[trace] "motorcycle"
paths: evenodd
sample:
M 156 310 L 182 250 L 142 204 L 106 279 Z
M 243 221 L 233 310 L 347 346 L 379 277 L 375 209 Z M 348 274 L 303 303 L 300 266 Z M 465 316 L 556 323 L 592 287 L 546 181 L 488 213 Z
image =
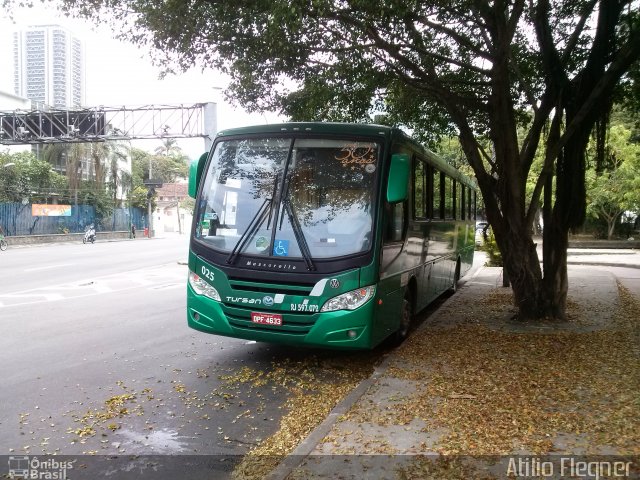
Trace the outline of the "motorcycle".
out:
M 95 236 L 96 234 L 95 229 L 93 225 L 91 225 L 85 232 L 83 239 L 83 244 L 86 244 L 87 242 L 94 243 L 95 241 Z

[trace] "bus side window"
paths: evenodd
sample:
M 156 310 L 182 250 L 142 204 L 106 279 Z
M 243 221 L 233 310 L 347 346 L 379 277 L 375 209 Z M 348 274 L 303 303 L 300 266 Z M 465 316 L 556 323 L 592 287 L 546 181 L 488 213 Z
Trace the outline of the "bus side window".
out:
M 413 196 L 414 200 L 413 205 L 413 219 L 422 219 L 426 218 L 426 211 L 425 198 L 426 194 L 425 171 L 424 167 L 425 165 L 419 158 L 414 157 L 413 188 Z
M 433 167 L 429 165 L 426 165 L 425 174 L 425 206 L 426 210 L 425 212 L 426 218 L 431 219 L 433 218 L 434 205 L 433 196 Z
M 473 198 L 473 207 L 472 205 L 473 212 L 473 216 L 472 218 L 477 221 L 478 198 L 477 200 L 477 191 L 474 191 Z
M 443 196 L 442 194 L 444 190 L 444 176 L 441 172 L 434 168 L 432 172 L 432 184 L 433 192 L 432 197 L 433 203 L 432 218 L 438 219 L 444 218 L 444 209 Z
M 393 204 L 386 204 L 386 216 L 385 243 L 399 242 L 404 240 L 405 228 L 405 218 L 406 202 L 398 202 Z
M 445 176 L 444 193 L 444 218 L 449 219 L 453 219 L 455 212 L 455 190 L 454 181 L 450 176 Z
M 475 191 L 471 189 L 469 189 L 468 200 L 468 214 L 467 218 L 472 220 L 473 218 L 474 220 L 473 205 L 473 196 L 475 195 Z

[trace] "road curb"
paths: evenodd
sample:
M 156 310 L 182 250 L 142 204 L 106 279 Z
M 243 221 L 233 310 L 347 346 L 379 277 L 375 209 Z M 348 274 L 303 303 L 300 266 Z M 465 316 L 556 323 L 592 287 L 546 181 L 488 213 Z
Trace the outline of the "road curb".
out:
M 320 442 L 331 430 L 341 416 L 346 414 L 351 408 L 369 389 L 373 385 L 383 376 L 389 366 L 392 353 L 391 351 L 384 359 L 378 367 L 376 367 L 372 375 L 362 381 L 341 401 L 336 405 L 321 424 L 314 428 L 306 438 L 289 454 L 284 459 L 277 467 L 264 477 L 267 480 L 285 480 L 296 468 L 302 464 Z
M 597 267 L 612 267 L 629 268 L 640 269 L 640 264 L 617 263 L 597 262 L 592 262 L 568 261 L 567 264 L 570 265 L 584 266 Z
M 82 244 L 82 237 L 78 241 L 67 241 L 49 242 L 37 243 L 23 243 L 13 244 L 9 243 L 9 248 L 14 249 L 22 249 L 54 246 L 75 245 Z M 101 238 L 99 231 L 95 243 L 114 243 L 149 240 L 159 240 L 163 238 L 148 238 L 144 237 L 134 238 Z

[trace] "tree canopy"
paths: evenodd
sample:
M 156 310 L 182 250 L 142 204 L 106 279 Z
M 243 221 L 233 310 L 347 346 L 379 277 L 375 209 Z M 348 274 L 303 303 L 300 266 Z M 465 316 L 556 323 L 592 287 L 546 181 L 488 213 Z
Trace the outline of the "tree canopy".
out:
M 587 172 L 587 184 L 588 212 L 593 216 L 606 222 L 607 226 L 607 238 L 612 239 L 616 223 L 624 212 L 633 211 L 640 215 L 640 143 L 631 142 L 631 131 L 621 125 L 613 125 L 610 130 L 606 154 L 611 168 L 600 172 L 593 166 Z
M 149 168 L 151 165 L 152 175 L 154 179 L 158 179 L 165 183 L 170 183 L 175 182 L 177 178 L 187 178 L 189 169 L 188 159 L 177 146 L 173 146 L 172 151 L 170 155 L 165 153 L 164 147 L 158 147 L 155 154 L 136 148 L 131 149 L 132 166 L 133 170 L 134 185 L 142 185 L 145 180 L 149 179 Z
M 68 191 L 65 177 L 55 172 L 47 161 L 38 160 L 31 152 L 24 152 L 11 154 L 0 152 L 0 202 L 19 203 L 26 199 L 31 199 L 34 203 L 43 202 L 52 198 L 52 194 L 56 196 L 65 195 Z
M 596 136 L 599 162 L 605 160 L 606 127 L 611 105 L 616 98 L 638 106 L 637 60 L 640 53 L 639 0 L 503 0 L 497 1 L 475 0 L 418 2 L 410 0 L 288 0 L 224 2 L 148 2 L 141 0 L 62 0 L 69 13 L 112 21 L 123 37 L 153 49 L 157 61 L 169 71 L 197 66 L 219 68 L 232 78 L 229 94 L 250 110 L 277 109 L 296 120 L 368 120 L 372 112 L 385 111 L 391 123 L 411 128 L 424 141 L 435 142 L 441 133 L 457 135 L 465 155 L 476 176 L 522 317 L 564 316 L 567 289 L 566 254 L 568 231 L 581 224 L 586 214 L 585 155 L 591 134 Z M 531 235 L 531 227 L 544 191 L 544 276 Z M 543 161 L 531 195 L 527 198 L 527 181 L 538 148 L 543 148 Z

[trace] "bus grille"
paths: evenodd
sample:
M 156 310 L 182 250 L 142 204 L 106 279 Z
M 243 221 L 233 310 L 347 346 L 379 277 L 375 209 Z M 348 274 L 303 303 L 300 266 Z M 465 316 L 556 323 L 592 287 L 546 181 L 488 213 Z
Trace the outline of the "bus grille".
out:
M 273 326 L 253 323 L 251 320 L 251 312 L 256 310 L 253 310 L 231 307 L 224 305 L 223 310 L 228 321 L 231 326 L 248 330 L 299 335 L 306 335 L 314 325 L 317 319 L 318 313 L 312 313 L 302 314 L 282 313 L 283 321 L 281 326 Z
M 313 289 L 313 285 L 272 285 L 264 282 L 261 286 L 254 283 L 239 281 L 230 279 L 229 284 L 233 290 L 242 291 L 259 292 L 261 293 L 274 295 L 279 294 L 291 295 L 308 296 Z

